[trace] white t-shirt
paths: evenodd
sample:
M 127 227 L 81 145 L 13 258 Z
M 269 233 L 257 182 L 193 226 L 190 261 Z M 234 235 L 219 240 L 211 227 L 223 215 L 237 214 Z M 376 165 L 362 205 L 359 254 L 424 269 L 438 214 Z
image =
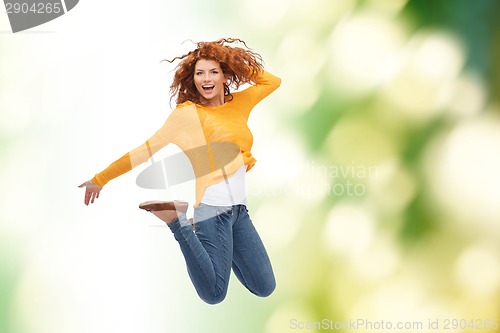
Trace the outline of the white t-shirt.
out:
M 246 178 L 245 178 L 247 166 L 243 165 L 229 178 L 213 185 L 208 186 L 205 191 L 201 200 L 202 203 L 214 206 L 230 206 L 240 204 L 247 205 L 246 190 Z

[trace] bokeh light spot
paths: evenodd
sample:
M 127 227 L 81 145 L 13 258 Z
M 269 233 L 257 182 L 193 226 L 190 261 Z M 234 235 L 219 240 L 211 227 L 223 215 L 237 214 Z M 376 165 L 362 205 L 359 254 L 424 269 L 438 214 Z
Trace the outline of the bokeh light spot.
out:
M 424 122 L 439 114 L 450 101 L 452 96 L 452 84 L 459 74 L 464 62 L 464 52 L 460 44 L 454 36 L 447 34 L 435 32 L 419 32 L 407 44 L 406 48 L 401 52 L 399 61 L 397 62 L 399 69 L 392 68 L 392 78 L 388 78 L 382 90 L 382 97 L 393 107 L 395 112 L 402 113 L 410 120 Z
M 498 292 L 500 288 L 500 257 L 497 250 L 491 249 L 482 244 L 476 244 L 468 247 L 463 250 L 458 257 L 455 264 L 455 279 L 459 287 L 469 295 L 474 295 L 474 297 L 486 298 L 490 298 Z
M 498 235 L 500 231 L 499 221 L 500 217 L 500 154 L 500 118 L 491 116 L 484 116 L 476 120 L 457 126 L 444 140 L 436 150 L 428 156 L 427 168 L 431 181 L 431 185 L 434 193 L 445 210 L 459 221 L 466 222 L 466 228 L 473 227 L 475 232 L 481 232 L 487 235 Z
M 396 21 L 390 21 L 371 13 L 359 13 L 341 20 L 335 28 L 330 39 L 331 67 L 332 88 L 348 95 L 356 95 L 370 92 L 379 84 L 385 70 L 385 66 L 390 65 L 393 57 L 403 44 L 404 40 L 404 31 L 397 25 Z
M 353 256 L 357 255 L 368 247 L 372 241 L 374 236 L 374 222 L 372 216 L 363 207 L 348 203 L 340 203 L 331 209 L 327 217 L 327 223 L 323 240 L 326 248 L 334 253 L 338 253 Z

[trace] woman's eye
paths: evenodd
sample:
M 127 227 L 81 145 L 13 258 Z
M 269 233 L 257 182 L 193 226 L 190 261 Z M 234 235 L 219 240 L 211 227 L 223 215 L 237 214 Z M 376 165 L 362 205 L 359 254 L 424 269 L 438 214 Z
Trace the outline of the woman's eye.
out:
M 197 72 L 196 75 L 202 75 L 204 73 L 202 72 Z

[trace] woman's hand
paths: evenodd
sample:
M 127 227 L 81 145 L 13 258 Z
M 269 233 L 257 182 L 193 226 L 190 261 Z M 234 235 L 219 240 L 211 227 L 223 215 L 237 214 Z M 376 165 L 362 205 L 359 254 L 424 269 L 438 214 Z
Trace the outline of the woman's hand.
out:
M 85 182 L 78 186 L 80 188 L 84 187 L 86 188 L 84 202 L 87 206 L 89 203 L 94 203 L 95 198 L 99 198 L 99 194 L 103 186 L 99 186 L 90 180 Z

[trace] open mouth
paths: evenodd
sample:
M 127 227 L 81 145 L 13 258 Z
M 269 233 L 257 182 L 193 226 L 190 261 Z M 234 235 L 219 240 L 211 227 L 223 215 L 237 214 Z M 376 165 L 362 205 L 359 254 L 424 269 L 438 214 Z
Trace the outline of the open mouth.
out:
M 202 87 L 205 92 L 209 92 L 213 91 L 213 90 L 215 86 L 213 85 L 204 85 L 206 86 L 202 86 Z

